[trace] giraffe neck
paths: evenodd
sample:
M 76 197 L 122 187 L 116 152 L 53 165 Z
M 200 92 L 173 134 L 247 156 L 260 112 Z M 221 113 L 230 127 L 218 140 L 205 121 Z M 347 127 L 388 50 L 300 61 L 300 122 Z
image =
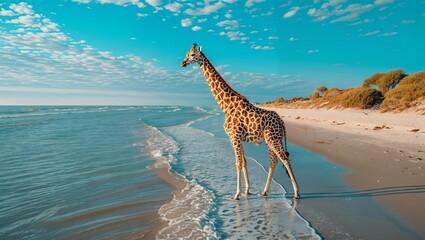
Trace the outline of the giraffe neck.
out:
M 243 102 L 248 102 L 248 99 L 244 96 L 235 91 L 224 79 L 218 72 L 212 64 L 205 55 L 201 52 L 201 59 L 198 63 L 207 81 L 213 95 L 215 99 L 220 107 L 225 113 L 232 109 L 234 105 Z

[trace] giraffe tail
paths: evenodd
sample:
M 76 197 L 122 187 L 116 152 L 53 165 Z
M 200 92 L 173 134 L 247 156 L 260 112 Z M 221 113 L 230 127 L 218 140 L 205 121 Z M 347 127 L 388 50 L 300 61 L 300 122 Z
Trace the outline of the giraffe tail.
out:
M 286 132 L 286 127 L 284 121 L 282 120 L 283 129 L 284 137 L 284 146 L 285 146 L 284 150 L 287 157 L 289 158 L 289 153 L 287 145 Z
M 284 146 L 284 150 L 285 154 L 288 159 L 288 161 L 290 161 L 289 156 L 290 155 L 288 149 L 287 144 L 286 131 L 286 127 L 284 122 L 282 118 L 281 119 L 280 117 L 283 128 Z M 282 165 L 285 169 L 288 176 L 289 178 L 289 174 L 285 166 L 283 165 Z

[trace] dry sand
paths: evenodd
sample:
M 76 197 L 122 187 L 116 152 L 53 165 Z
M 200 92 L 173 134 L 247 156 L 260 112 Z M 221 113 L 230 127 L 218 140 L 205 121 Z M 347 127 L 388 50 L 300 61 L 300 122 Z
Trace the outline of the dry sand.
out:
M 361 194 L 374 198 L 419 231 L 420 237 L 425 239 L 425 117 L 414 112 L 394 114 L 388 113 L 384 114 L 370 110 L 331 110 L 267 108 L 277 112 L 283 117 L 288 129 L 288 137 L 291 142 L 324 156 L 333 162 L 349 168 L 353 170 L 345 178 L 349 184 L 358 190 L 355 194 Z M 330 229 L 318 229 L 326 232 Z

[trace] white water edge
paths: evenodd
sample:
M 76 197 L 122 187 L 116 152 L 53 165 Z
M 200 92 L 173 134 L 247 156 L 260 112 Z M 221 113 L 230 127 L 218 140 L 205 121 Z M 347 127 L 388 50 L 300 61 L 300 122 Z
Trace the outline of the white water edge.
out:
M 232 197 L 236 189 L 236 175 L 233 150 L 228 140 L 216 137 L 207 131 L 189 127 L 193 122 L 161 129 L 152 128 L 150 151 L 159 164 L 167 164 L 172 173 L 176 173 L 186 179 L 187 183 L 184 189 L 174 195 L 172 201 L 162 206 L 159 211 L 160 217 L 168 223 L 167 227 L 158 232 L 157 239 L 220 239 L 225 238 L 240 239 L 321 239 L 307 221 L 303 219 L 291 205 L 291 201 L 284 197 L 286 192 L 283 186 L 273 181 L 270 187 L 270 193 L 268 197 L 262 197 L 255 194 L 247 196 L 243 195 L 239 201 L 234 201 Z M 267 172 L 262 165 L 253 158 L 247 157 L 248 163 L 248 169 L 252 193 L 259 193 L 264 186 L 267 176 Z

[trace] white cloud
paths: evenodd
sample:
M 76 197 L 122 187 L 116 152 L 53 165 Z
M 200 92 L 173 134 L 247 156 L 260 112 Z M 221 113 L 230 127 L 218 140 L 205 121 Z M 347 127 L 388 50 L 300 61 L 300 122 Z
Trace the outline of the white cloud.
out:
M 404 24 L 412 24 L 416 22 L 417 21 L 411 20 L 402 20 L 401 23 Z
M 192 28 L 193 31 L 198 31 L 202 30 L 202 27 L 198 26 L 195 26 L 193 27 Z
M 373 9 L 377 6 L 373 4 L 351 4 L 345 7 L 342 5 L 338 5 L 342 1 L 335 1 L 331 2 L 327 2 L 319 8 L 310 8 L 307 13 L 307 15 L 314 17 L 313 21 L 316 22 L 322 21 L 329 18 L 335 18 L 329 22 L 334 23 L 348 21 L 352 21 L 356 20 L 363 14 Z
M 370 36 L 375 35 L 380 33 L 380 31 L 379 30 L 375 30 L 375 31 L 368 32 L 364 34 L 359 35 L 361 36 Z
M 225 17 L 230 19 L 231 17 L 232 19 L 232 15 L 230 13 L 226 13 L 225 16 Z
M 33 15 L 23 15 L 25 16 L 20 16 L 17 18 L 10 20 L 6 21 L 6 23 L 20 24 L 21 25 L 28 27 L 36 27 L 40 24 L 36 22 L 37 17 Z
M 208 15 L 212 13 L 216 12 L 220 9 L 226 6 L 225 5 L 225 4 L 220 1 L 217 2 L 211 5 L 206 1 L 204 6 L 202 8 L 192 9 L 187 9 L 185 12 L 186 14 L 194 16 L 201 15 Z
M 15 12 L 11 10 L 6 10 L 2 8 L 0 11 L 0 16 L 14 16 L 15 14 Z
M 311 54 L 319 52 L 320 51 L 316 49 L 314 50 L 308 50 L 308 53 Z
M 148 4 L 154 7 L 157 7 L 162 4 L 162 1 L 160 0 L 145 0 L 147 4 Z
M 289 18 L 294 16 L 300 9 L 299 7 L 295 7 L 291 8 L 291 10 L 284 14 L 283 17 L 284 18 Z
M 249 39 L 243 32 L 239 31 L 229 31 L 227 32 L 220 32 L 219 35 L 222 36 L 227 36 L 231 41 L 235 41 L 237 40 L 241 41 L 245 41 Z
M 146 17 L 149 15 L 146 13 L 137 13 L 137 17 L 139 18 L 142 17 Z
M 53 86 L 57 87 L 70 86 L 95 86 L 99 87 L 106 86 L 121 86 L 123 82 L 130 88 L 137 86 L 141 82 L 147 87 L 155 85 L 153 79 L 160 75 L 170 75 L 167 71 L 156 65 L 154 61 L 146 61 L 137 56 L 130 54 L 117 56 L 110 52 L 97 51 L 83 40 L 79 41 L 74 40 L 66 34 L 60 31 L 59 25 L 46 18 L 41 14 L 36 14 L 28 10 L 32 6 L 27 6 L 26 11 L 22 6 L 18 7 L 10 6 L 23 14 L 32 13 L 24 16 L 39 16 L 33 20 L 15 18 L 7 22 L 8 30 L 2 30 L 0 36 L 0 57 L 2 63 L 0 67 L 0 79 L 1 85 L 16 86 L 22 85 Z
M 239 24 L 238 21 L 234 20 L 224 20 L 219 22 L 215 25 L 217 26 L 226 28 L 224 29 L 226 30 L 234 30 L 239 28 Z
M 332 14 L 326 10 L 313 8 L 311 9 L 309 9 L 307 13 L 309 16 L 316 17 L 312 20 L 315 22 L 322 21 L 330 17 Z
M 181 21 L 181 25 L 184 27 L 188 27 L 192 25 L 192 20 L 188 18 L 183 19 Z
M 264 1 L 266 0 L 247 0 L 245 4 L 246 7 L 251 7 L 256 3 L 266 2 Z
M 267 11 L 269 12 L 261 13 L 260 16 L 269 16 L 273 15 L 273 12 L 271 11 Z
M 251 47 L 252 49 L 257 50 L 271 50 L 275 49 L 274 47 L 270 46 L 261 46 L 254 44 L 252 44 Z
M 140 8 L 144 8 L 145 6 L 145 4 L 139 0 L 73 0 L 71 1 L 83 4 L 87 4 L 91 2 L 96 2 L 102 4 L 113 4 L 117 5 L 122 6 L 134 5 Z M 159 0 L 146 0 L 146 2 L 150 4 L 149 1 L 155 2 Z M 158 1 L 161 2 L 160 0 Z
M 175 3 L 168 4 L 164 6 L 164 8 L 172 12 L 180 12 L 180 10 L 183 6 L 184 5 L 177 2 L 173 2 Z
M 372 19 L 366 18 L 366 19 L 355 22 L 349 25 L 355 26 L 354 25 L 364 24 L 362 23 L 368 23 L 374 21 Z
M 280 38 L 276 36 L 269 36 L 268 39 L 271 40 L 277 40 Z
M 207 21 L 209 19 L 205 18 L 200 19 L 196 20 L 199 22 L 197 23 L 202 23 Z
M 389 4 L 394 2 L 394 0 L 375 0 L 374 4 L 377 5 Z
M 342 9 L 334 10 L 335 15 L 344 15 L 331 21 L 331 23 L 334 23 L 344 21 L 350 21 L 355 20 L 362 14 L 373 9 L 374 6 L 371 4 L 362 5 L 360 4 L 351 4 L 344 9 Z
M 88 3 L 92 1 L 90 0 L 71 0 L 74 2 L 87 4 Z
M 298 38 L 292 37 L 291 38 L 290 36 L 289 41 L 298 41 Z
M 329 0 L 328 4 L 332 6 L 338 5 L 347 1 L 348 0 Z
M 34 10 L 33 10 L 31 5 L 29 5 L 26 3 L 24 2 L 22 2 L 18 4 L 10 4 L 9 8 L 19 14 L 33 15 L 34 14 Z
M 384 37 L 393 36 L 398 34 L 398 32 L 389 32 L 385 33 L 378 35 L 380 37 Z

